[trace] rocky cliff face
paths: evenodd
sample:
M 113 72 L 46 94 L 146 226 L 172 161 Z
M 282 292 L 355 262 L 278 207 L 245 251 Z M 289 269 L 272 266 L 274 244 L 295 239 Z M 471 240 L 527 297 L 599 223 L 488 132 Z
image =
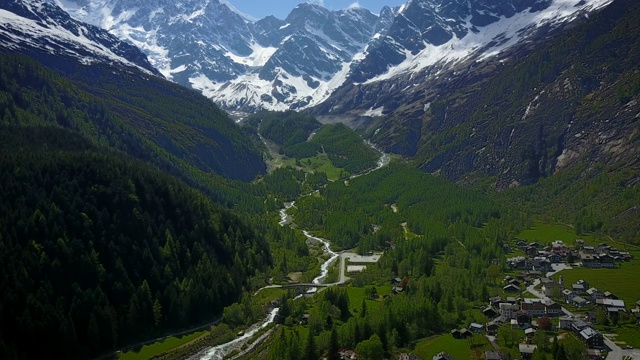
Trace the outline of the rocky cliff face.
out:
M 638 5 L 629 0 L 619 0 L 597 14 L 592 14 L 591 19 L 559 35 L 547 35 L 544 46 L 529 44 L 511 49 L 499 57 L 480 63 L 468 63 L 442 75 L 427 87 L 419 85 L 393 113 L 381 119 L 372 130 L 372 138 L 386 149 L 414 157 L 425 171 L 436 173 L 458 181 L 474 183 L 491 177 L 499 190 L 533 183 L 570 166 L 638 169 L 639 161 L 640 106 L 637 101 L 640 90 L 640 75 L 635 65 L 640 59 L 640 27 L 633 21 L 640 13 Z M 382 82 L 377 85 L 382 93 L 386 89 Z M 406 81 L 402 86 L 412 85 Z

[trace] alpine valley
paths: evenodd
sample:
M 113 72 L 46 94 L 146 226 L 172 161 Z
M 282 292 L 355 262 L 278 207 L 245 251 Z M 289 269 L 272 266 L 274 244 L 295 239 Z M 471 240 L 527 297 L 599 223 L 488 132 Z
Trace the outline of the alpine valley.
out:
M 419 359 L 640 360 L 640 112 L 640 3 L 636 0 L 409 0 L 403 5 L 373 13 L 357 3 L 333 12 L 315 2 L 296 5 L 286 18 L 253 19 L 234 8 L 231 0 L 1 0 L 0 5 L 0 321 L 0 359 Z

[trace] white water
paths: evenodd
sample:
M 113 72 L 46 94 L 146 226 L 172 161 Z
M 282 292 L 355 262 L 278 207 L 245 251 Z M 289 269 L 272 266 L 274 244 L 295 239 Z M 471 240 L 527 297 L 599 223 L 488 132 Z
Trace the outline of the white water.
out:
M 279 308 L 274 308 L 266 319 L 259 323 L 255 324 L 243 335 L 229 342 L 215 346 L 191 359 L 210 360 L 221 360 L 235 349 L 239 349 L 254 335 L 261 329 L 265 328 L 274 321 Z M 331 250 L 330 241 L 325 239 L 313 236 L 307 230 L 303 230 L 303 234 L 309 239 L 317 241 L 323 244 L 322 248 L 325 253 L 330 255 L 330 258 L 321 265 L 321 272 L 319 276 L 315 277 L 312 281 L 313 284 L 322 284 L 328 275 L 329 268 L 341 255 Z M 280 218 L 279 225 L 284 226 L 291 224 L 292 220 L 291 216 L 286 212 L 295 205 L 295 201 L 284 203 L 284 208 L 279 211 Z M 375 168 L 363 174 L 357 176 L 363 175 L 379 169 L 388 164 L 390 159 L 389 155 L 381 151 L 381 156 Z M 318 288 L 311 288 L 308 293 L 316 292 Z M 276 287 L 272 285 L 264 288 Z M 372 143 L 368 144 L 375 149 Z
M 307 230 L 303 230 L 304 235 L 309 239 L 315 240 L 320 242 L 323 244 L 323 248 L 324 252 L 330 254 L 330 258 L 321 265 L 321 271 L 320 275 L 313 279 L 312 282 L 314 284 L 321 284 L 326 278 L 328 274 L 329 268 L 334 261 L 339 258 L 339 254 L 331 250 L 330 246 L 330 242 L 328 240 L 316 237 L 310 234 Z M 315 291 L 318 289 L 316 288 L 309 290 L 311 291 Z
M 255 334 L 260 330 L 264 328 L 273 322 L 277 313 L 280 308 L 274 308 L 266 319 L 261 323 L 255 325 L 248 331 L 243 335 L 231 341 L 214 347 L 206 351 L 206 353 L 199 359 L 206 360 L 222 360 L 229 353 L 238 346 L 240 346 L 251 338 Z

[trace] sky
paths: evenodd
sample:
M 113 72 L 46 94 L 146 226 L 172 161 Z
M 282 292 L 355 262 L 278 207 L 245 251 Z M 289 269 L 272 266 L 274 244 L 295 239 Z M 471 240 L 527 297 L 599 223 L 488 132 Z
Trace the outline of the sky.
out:
M 273 15 L 283 20 L 297 4 L 304 2 L 315 3 L 321 5 L 330 10 L 339 10 L 344 9 L 354 4 L 358 4 L 378 15 L 381 8 L 386 5 L 392 7 L 401 5 L 408 0 L 305 0 L 225 0 L 244 13 L 254 18 L 259 19 L 263 18 L 269 15 Z

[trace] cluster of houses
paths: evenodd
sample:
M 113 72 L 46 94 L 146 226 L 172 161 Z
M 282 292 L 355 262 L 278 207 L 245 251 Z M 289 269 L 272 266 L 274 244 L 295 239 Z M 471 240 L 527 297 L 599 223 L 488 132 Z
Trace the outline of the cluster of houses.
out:
M 582 266 L 592 268 L 614 268 L 617 262 L 629 261 L 633 258 L 630 253 L 621 251 L 604 243 L 594 246 L 585 245 L 583 240 L 577 239 L 575 247 L 571 248 L 567 246 L 564 242 L 557 240 L 546 246 L 536 242 L 527 243 L 521 239 L 516 242 L 516 246 L 525 253 L 525 256 L 518 256 L 507 259 L 507 263 L 511 269 L 549 271 L 552 264 L 565 262 L 572 263 L 579 262 Z M 510 247 L 506 246 L 505 251 L 510 252 Z

